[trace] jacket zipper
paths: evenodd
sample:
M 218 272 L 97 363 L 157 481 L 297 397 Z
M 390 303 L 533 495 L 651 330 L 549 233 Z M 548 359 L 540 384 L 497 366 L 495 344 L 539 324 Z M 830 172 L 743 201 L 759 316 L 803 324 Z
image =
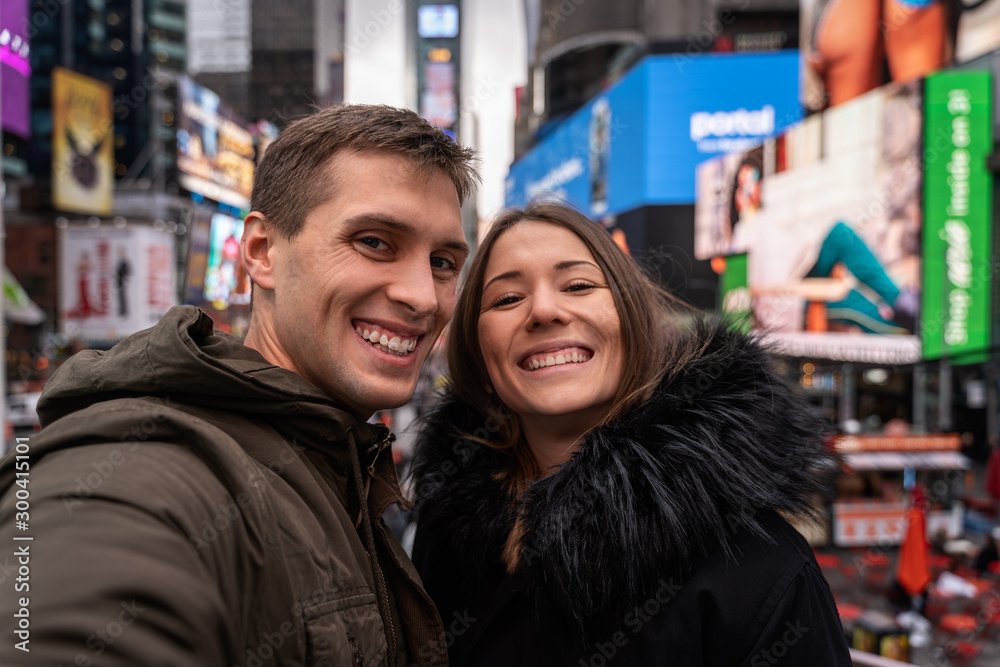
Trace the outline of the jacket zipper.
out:
M 382 583 L 382 588 L 389 627 L 391 640 L 390 643 L 390 660 L 389 665 L 395 665 L 396 661 L 397 648 L 397 639 L 392 614 L 392 609 L 388 593 L 387 583 L 376 553 L 375 558 L 376 569 Z M 392 433 L 388 433 L 384 439 L 379 443 L 375 456 L 367 469 L 369 474 L 369 477 L 366 483 L 365 496 L 365 502 L 367 502 L 370 481 L 375 475 L 374 468 L 377 460 L 382 451 L 389 448 L 395 437 Z
M 392 609 L 390 603 L 386 581 L 381 566 L 378 566 L 378 573 L 381 579 L 383 587 L 383 591 L 391 636 L 390 651 L 391 660 L 389 661 L 390 666 L 395 665 L 396 661 L 397 647 L 397 642 L 393 619 L 392 618 Z

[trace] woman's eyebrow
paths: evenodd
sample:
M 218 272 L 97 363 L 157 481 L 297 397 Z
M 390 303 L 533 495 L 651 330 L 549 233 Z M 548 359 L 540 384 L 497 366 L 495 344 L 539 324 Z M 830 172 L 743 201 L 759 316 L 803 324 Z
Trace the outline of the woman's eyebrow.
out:
M 559 271 L 579 265 L 584 264 L 589 265 L 598 270 L 601 268 L 592 262 L 585 260 L 566 260 L 556 264 L 554 268 Z
M 554 270 L 561 271 L 579 265 L 588 265 L 599 271 L 602 269 L 592 262 L 585 260 L 564 260 L 554 265 Z M 498 275 L 489 280 L 483 287 L 483 292 L 494 282 L 499 280 L 519 278 L 523 276 L 522 272 L 518 270 L 512 270 Z
M 483 290 L 484 291 L 494 282 L 500 280 L 518 278 L 523 276 L 522 272 L 518 270 L 513 270 L 500 274 L 491 279 L 484 285 Z

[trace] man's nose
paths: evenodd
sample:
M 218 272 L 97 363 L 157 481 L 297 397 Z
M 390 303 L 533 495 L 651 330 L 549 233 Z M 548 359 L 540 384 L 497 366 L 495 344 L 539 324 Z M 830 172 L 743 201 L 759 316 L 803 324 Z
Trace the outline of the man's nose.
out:
M 398 272 L 387 291 L 390 299 L 407 307 L 418 317 L 425 317 L 435 314 L 440 306 L 437 288 L 429 260 L 410 262 Z

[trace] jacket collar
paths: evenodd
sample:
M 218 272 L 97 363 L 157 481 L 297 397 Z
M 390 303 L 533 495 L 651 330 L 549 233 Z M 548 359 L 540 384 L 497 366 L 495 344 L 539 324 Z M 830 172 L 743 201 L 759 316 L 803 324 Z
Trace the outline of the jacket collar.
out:
M 417 499 L 418 525 L 436 552 L 449 560 L 472 592 L 478 573 L 497 564 L 500 551 L 519 514 L 524 528 L 518 574 L 542 618 L 563 618 L 576 627 L 613 627 L 665 577 L 685 578 L 709 552 L 720 547 L 728 552 L 731 533 L 740 527 L 766 537 L 757 517 L 764 508 L 796 515 L 813 511 L 814 494 L 828 491 L 827 474 L 836 470 L 835 455 L 823 445 L 829 427 L 774 370 L 769 356 L 756 340 L 716 324 L 705 324 L 696 334 L 705 342 L 701 354 L 665 378 L 649 401 L 616 421 L 591 431 L 578 451 L 557 472 L 533 483 L 515 504 L 507 498 L 493 474 L 511 464 L 510 456 L 469 438 L 498 417 L 475 414 L 460 398 L 448 394 L 428 419 L 418 444 L 412 476 Z

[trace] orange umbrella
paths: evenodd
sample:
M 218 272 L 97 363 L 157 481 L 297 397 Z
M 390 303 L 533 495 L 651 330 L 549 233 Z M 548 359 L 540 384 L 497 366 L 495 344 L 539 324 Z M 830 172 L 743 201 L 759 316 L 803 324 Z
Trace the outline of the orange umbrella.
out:
M 931 580 L 926 536 L 925 517 L 921 493 L 914 493 L 914 501 L 907 515 L 907 532 L 900 549 L 896 572 L 896 579 L 905 590 L 912 596 L 922 592 Z

